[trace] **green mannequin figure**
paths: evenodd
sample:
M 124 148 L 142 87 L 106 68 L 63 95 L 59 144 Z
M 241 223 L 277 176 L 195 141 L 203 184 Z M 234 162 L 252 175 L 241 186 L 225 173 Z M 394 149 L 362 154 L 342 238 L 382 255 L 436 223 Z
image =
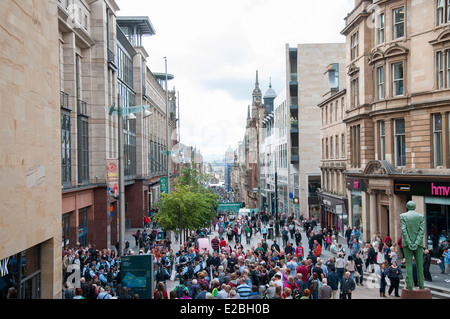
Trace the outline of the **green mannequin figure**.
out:
M 413 276 L 413 271 L 412 262 L 414 257 L 417 267 L 417 278 L 419 289 L 424 289 L 423 260 L 423 239 L 425 231 L 425 220 L 423 215 L 415 211 L 416 205 L 413 201 L 409 201 L 406 206 L 408 210 L 406 213 L 400 214 L 401 229 L 402 235 L 402 241 L 406 264 L 406 289 L 413 290 L 414 285 Z

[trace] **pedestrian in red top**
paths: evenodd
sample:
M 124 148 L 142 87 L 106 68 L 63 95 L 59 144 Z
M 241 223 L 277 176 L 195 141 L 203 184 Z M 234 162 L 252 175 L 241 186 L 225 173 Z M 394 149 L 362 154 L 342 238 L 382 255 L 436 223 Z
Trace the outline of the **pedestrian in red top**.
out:
M 218 236 L 216 235 L 211 241 L 211 246 L 213 250 L 214 251 L 218 253 L 219 253 L 219 251 L 220 245 L 219 247 L 220 242 Z
M 164 283 L 160 282 L 159 282 L 157 286 L 157 288 L 154 293 L 154 299 L 168 299 L 168 295 L 166 290 L 165 289 Z
M 300 261 L 304 259 L 304 250 L 301 243 L 296 247 L 295 253 L 295 257 L 296 256 L 298 261 Z
M 306 284 L 309 278 L 309 270 L 306 264 L 306 261 L 304 260 L 301 261 L 301 266 L 299 267 L 297 267 L 297 273 L 301 273 L 302 275 L 302 281 Z

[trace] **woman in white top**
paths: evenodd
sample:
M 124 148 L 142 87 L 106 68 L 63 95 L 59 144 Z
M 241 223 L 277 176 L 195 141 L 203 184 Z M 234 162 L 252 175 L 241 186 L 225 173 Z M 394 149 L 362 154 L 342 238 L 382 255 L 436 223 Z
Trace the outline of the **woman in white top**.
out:
M 356 271 L 355 263 L 351 254 L 350 256 L 349 254 L 348 259 L 346 266 L 346 270 L 350 273 L 351 278 L 354 279 L 355 269 Z
M 344 259 L 342 254 L 338 254 L 338 258 L 336 260 L 335 264 L 336 270 L 340 284 L 342 282 L 342 278 L 345 272 L 346 263 Z

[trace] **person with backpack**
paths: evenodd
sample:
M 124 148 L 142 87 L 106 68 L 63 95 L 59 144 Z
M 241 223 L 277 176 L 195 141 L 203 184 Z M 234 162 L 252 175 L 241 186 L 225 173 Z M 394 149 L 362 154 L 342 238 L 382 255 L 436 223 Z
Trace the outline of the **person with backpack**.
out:
M 161 282 L 165 285 L 166 279 L 169 279 L 170 277 L 170 275 L 166 269 L 164 269 L 160 264 L 157 270 L 155 270 L 155 279 L 158 283 Z
M 165 291 L 165 286 L 163 282 L 158 282 L 157 288 L 154 293 L 154 299 L 168 299 L 168 295 L 166 289 Z
M 181 299 L 184 295 L 184 291 L 187 291 L 189 294 L 189 289 L 185 284 L 184 278 L 180 278 L 180 284 L 175 287 L 174 290 L 178 299 Z
M 302 290 L 295 281 L 294 277 L 293 276 L 289 276 L 288 278 L 288 282 L 286 286 L 287 288 L 291 289 L 292 293 L 292 299 L 300 299 L 302 296 L 303 295 Z M 302 287 L 303 289 L 303 286 Z

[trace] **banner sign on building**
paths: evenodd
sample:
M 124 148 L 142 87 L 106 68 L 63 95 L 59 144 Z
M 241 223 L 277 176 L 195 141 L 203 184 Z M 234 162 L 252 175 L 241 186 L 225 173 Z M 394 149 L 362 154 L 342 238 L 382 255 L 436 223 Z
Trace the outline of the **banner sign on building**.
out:
M 107 190 L 110 195 L 111 196 L 116 199 L 118 199 L 119 195 L 118 180 L 118 160 L 116 159 L 106 159 L 106 176 Z
M 434 181 L 415 181 L 407 180 L 403 181 L 397 180 L 394 183 L 394 194 L 413 195 L 425 196 L 446 197 L 450 197 L 450 183 L 446 182 Z
M 167 193 L 167 177 L 161 177 L 160 180 L 161 193 Z

